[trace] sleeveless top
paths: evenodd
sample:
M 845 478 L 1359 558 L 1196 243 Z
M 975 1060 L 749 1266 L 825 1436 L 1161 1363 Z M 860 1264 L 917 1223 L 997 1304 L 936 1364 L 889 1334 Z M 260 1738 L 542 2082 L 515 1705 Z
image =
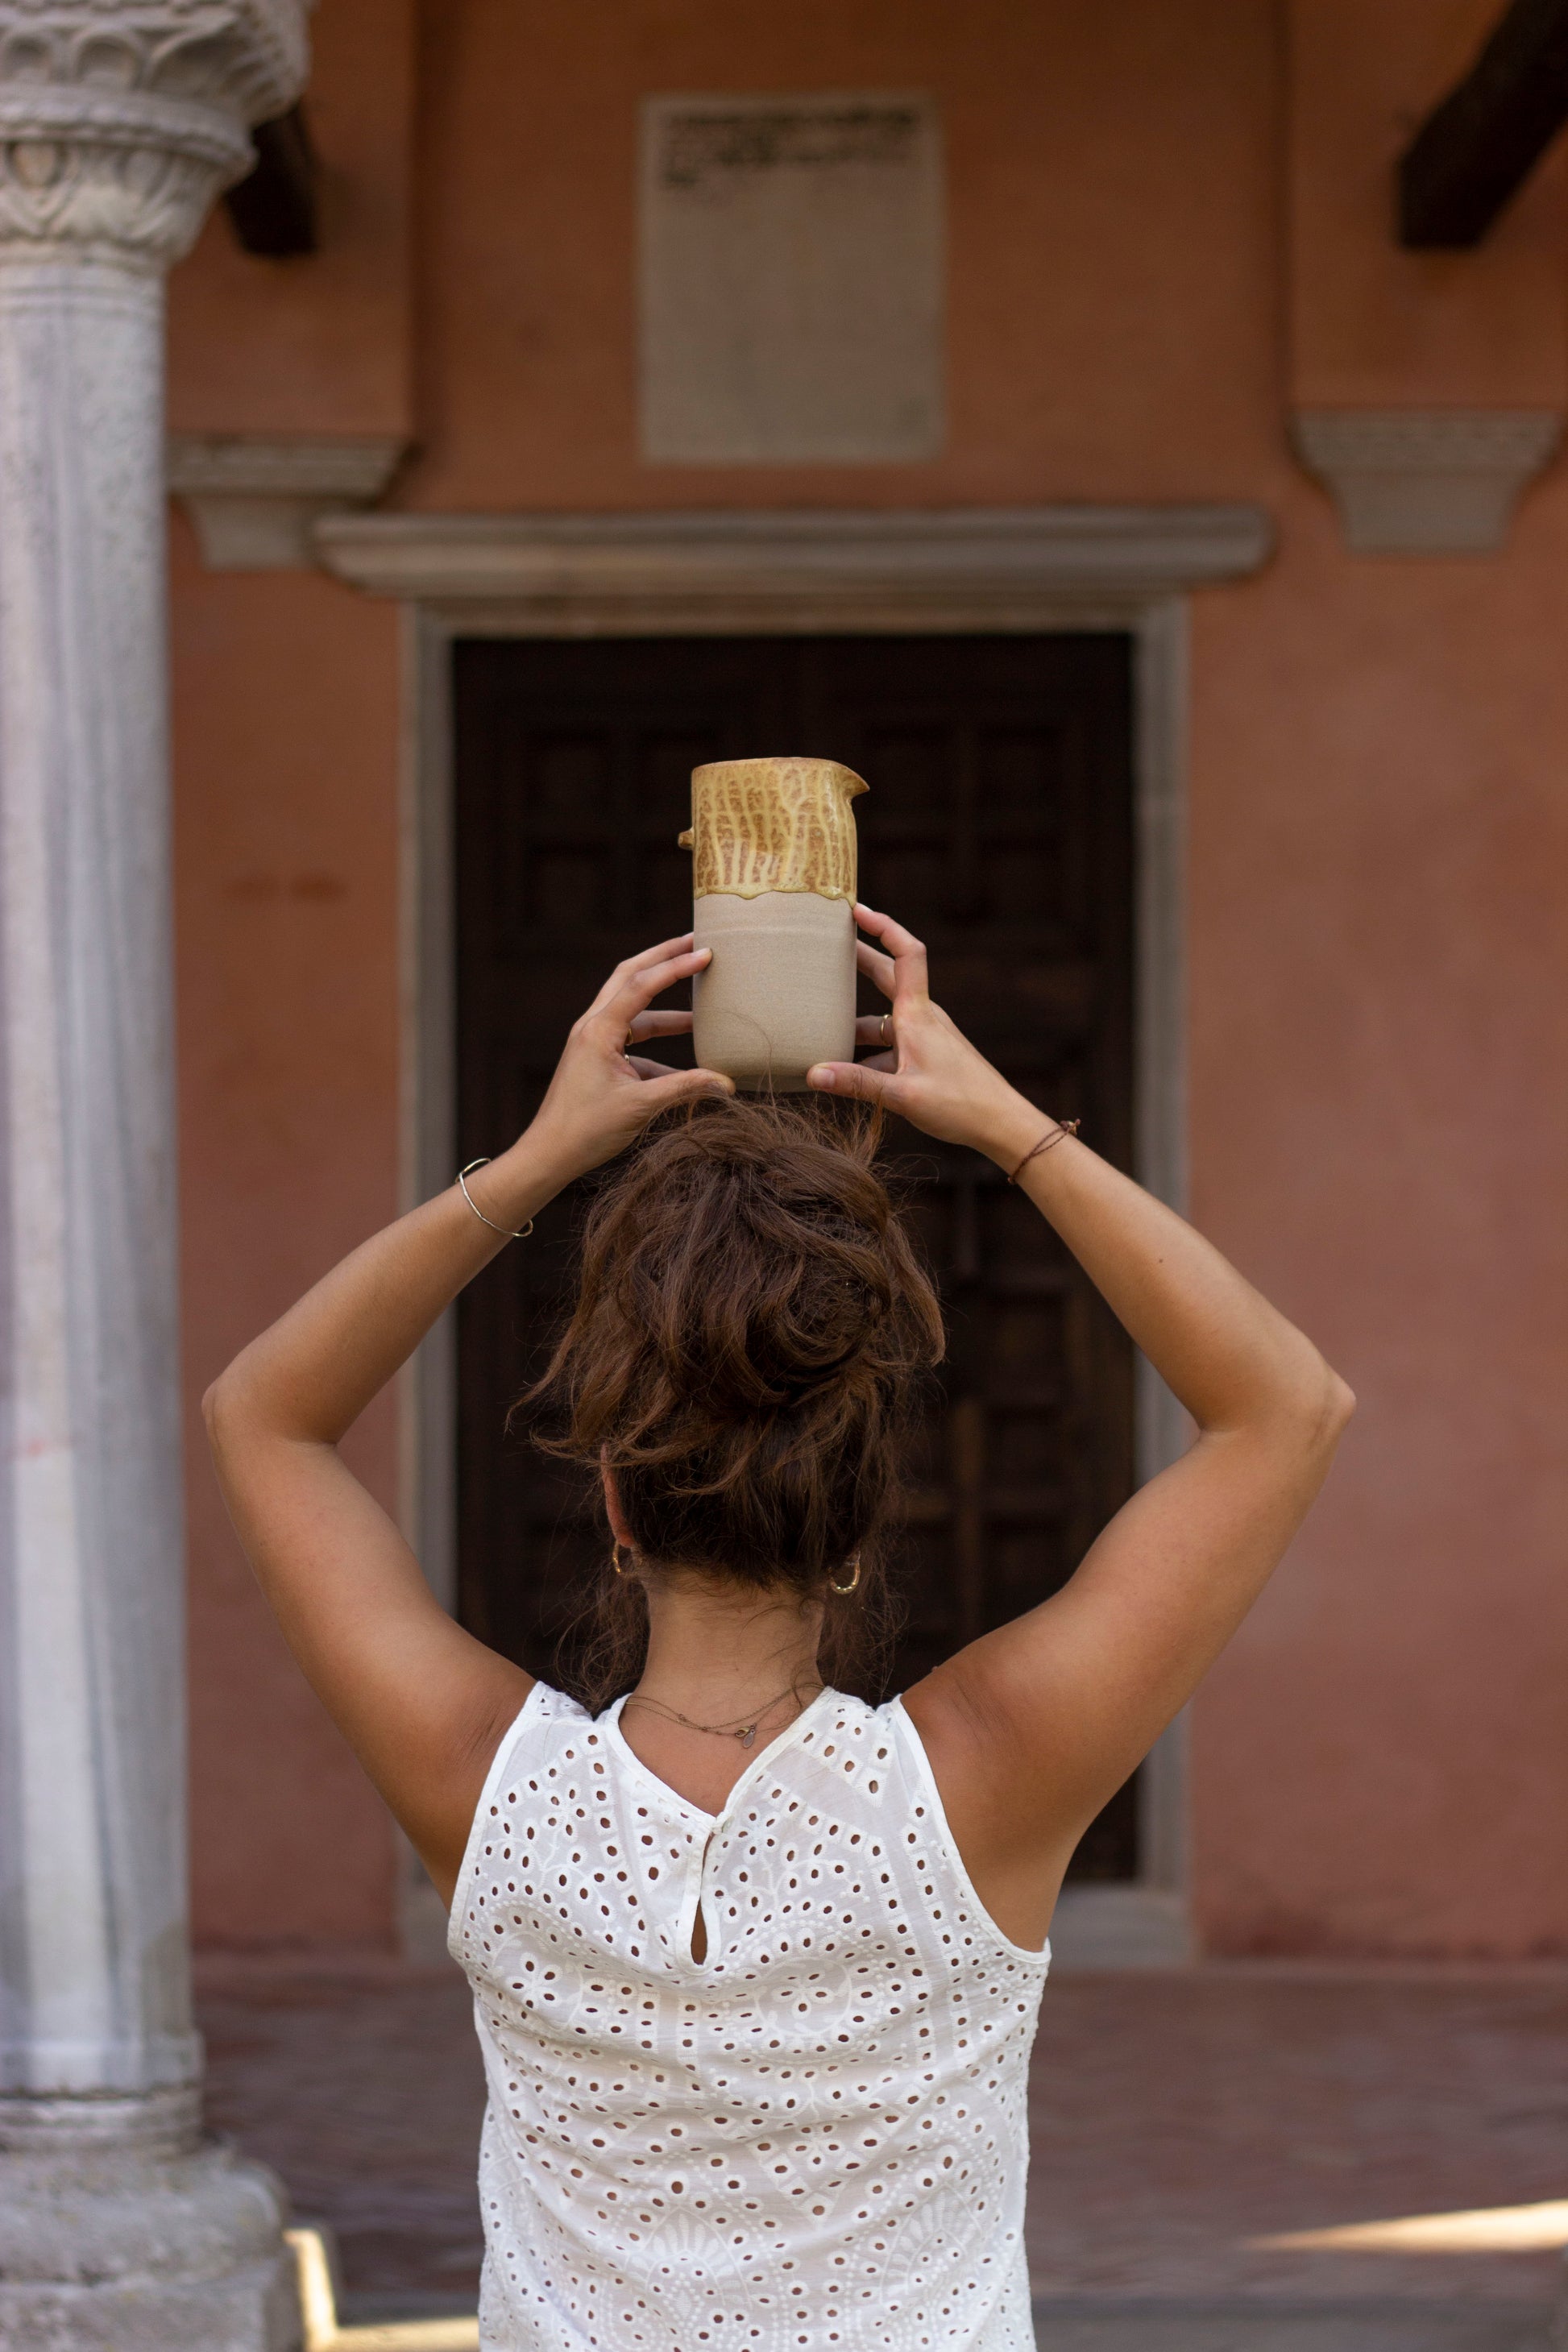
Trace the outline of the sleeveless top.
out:
M 489 2094 L 479 2173 L 486 2243 L 479 2336 L 488 2352 L 1035 2352 L 1023 2239 L 1027 2066 L 1049 1956 L 1010 1943 L 980 1906 L 952 1841 L 921 1741 L 899 1700 L 877 1708 L 829 1688 L 747 1766 L 716 1817 L 680 1797 L 638 1760 L 619 1730 L 620 1701 L 596 1719 L 562 1693 L 538 1683 L 500 1746 L 480 1799 L 452 1905 L 449 1948 L 471 1981 Z M 699 1903 L 708 1935 L 703 1961 L 690 1952 Z

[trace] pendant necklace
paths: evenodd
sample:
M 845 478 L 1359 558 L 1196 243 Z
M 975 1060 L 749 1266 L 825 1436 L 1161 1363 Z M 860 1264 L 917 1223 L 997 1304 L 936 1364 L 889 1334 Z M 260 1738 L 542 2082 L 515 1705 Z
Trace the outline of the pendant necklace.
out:
M 796 1686 L 792 1684 L 755 1711 L 751 1717 L 717 1725 L 699 1723 L 670 1706 L 638 1692 L 629 1694 L 623 1705 L 638 1704 L 651 1707 L 688 1728 L 709 1735 L 733 1738 L 748 1751 L 752 1748 L 761 1721 L 784 1698 L 792 1696 L 800 1698 Z M 826 1685 L 818 1683 L 812 1696 L 817 1696 Z

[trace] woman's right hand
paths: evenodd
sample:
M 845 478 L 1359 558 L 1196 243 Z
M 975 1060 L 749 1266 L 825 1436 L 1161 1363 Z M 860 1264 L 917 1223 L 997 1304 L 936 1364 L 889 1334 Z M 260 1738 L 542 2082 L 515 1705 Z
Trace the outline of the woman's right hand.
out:
M 733 1094 L 733 1082 L 715 1070 L 679 1070 L 632 1050 L 640 1043 L 689 1033 L 693 1016 L 687 1011 L 650 1009 L 657 995 L 701 971 L 711 950 L 693 948 L 690 932 L 629 957 L 615 969 L 586 1012 L 574 1024 L 546 1096 L 519 1150 L 542 1155 L 557 1182 L 564 1184 L 625 1150 L 660 1112 L 700 1097 Z
M 935 1139 L 974 1147 L 1010 1171 L 1047 1130 L 1042 1114 L 986 1061 L 929 994 L 926 950 L 922 943 L 891 919 L 857 902 L 855 922 L 879 944 L 857 943 L 858 963 L 891 1003 L 889 1016 L 864 1016 L 857 1022 L 858 1043 L 889 1047 L 862 1062 L 817 1064 L 807 1076 L 814 1088 L 880 1103 Z

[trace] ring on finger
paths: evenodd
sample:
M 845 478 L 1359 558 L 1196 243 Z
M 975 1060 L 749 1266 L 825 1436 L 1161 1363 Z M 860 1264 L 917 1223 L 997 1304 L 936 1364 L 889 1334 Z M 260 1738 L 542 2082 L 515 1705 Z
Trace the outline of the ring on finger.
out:
M 881 1048 L 887 1048 L 890 1042 L 890 1026 L 892 1019 L 890 1013 L 885 1013 L 881 1017 L 879 1037 L 879 1044 Z

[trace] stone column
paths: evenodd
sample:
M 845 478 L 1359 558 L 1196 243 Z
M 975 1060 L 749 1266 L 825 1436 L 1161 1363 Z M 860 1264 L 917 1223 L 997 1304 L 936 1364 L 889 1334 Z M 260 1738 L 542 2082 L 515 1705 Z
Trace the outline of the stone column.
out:
M 299 2340 L 273 2183 L 199 2138 L 200 2058 L 189 1988 L 165 652 L 163 331 L 163 272 L 191 245 L 212 198 L 249 163 L 248 124 L 286 109 L 305 76 L 304 0 L 0 0 L 0 2344 L 111 2352 L 274 2352 Z

